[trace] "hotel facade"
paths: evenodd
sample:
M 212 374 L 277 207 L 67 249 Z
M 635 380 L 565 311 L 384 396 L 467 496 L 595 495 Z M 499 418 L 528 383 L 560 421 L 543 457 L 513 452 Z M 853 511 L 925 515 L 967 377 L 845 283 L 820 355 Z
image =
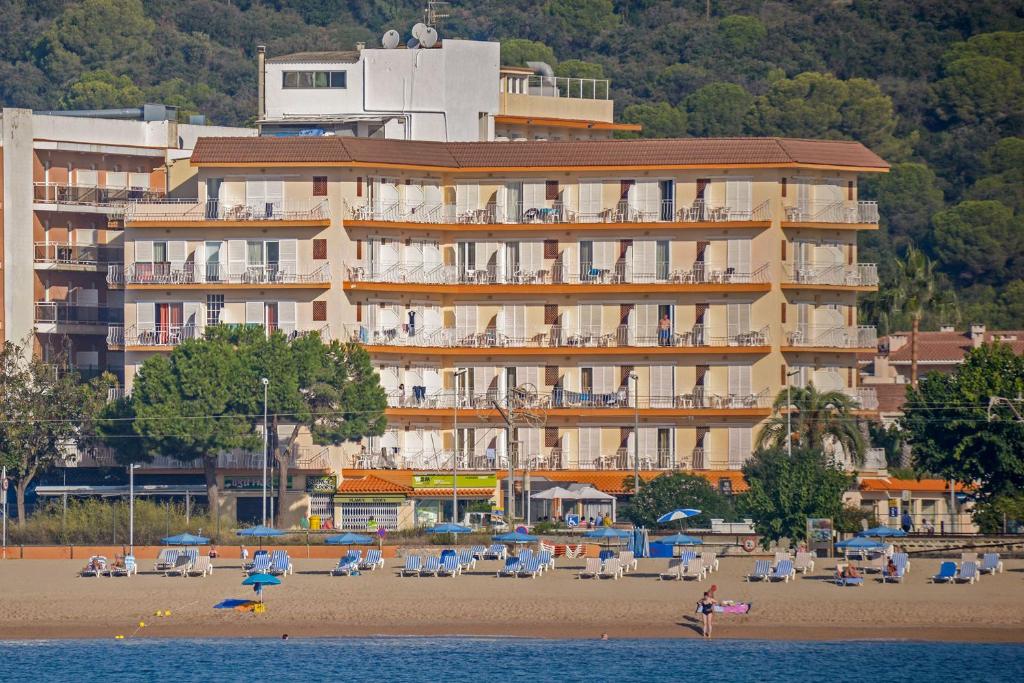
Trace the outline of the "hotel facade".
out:
M 876 267 L 857 261 L 857 232 L 877 229 L 877 205 L 858 199 L 858 177 L 887 170 L 887 163 L 858 143 L 764 138 L 492 143 L 452 143 L 340 138 L 263 138 L 200 138 L 191 159 L 198 172 L 198 200 L 132 202 L 124 212 L 124 269 L 110 269 L 107 285 L 124 293 L 124 324 L 110 326 L 107 347 L 124 353 L 127 386 L 144 360 L 219 324 L 251 324 L 293 335 L 311 332 L 367 347 L 388 396 L 388 430 L 354 450 L 331 450 L 328 460 L 334 469 L 450 471 L 454 459 L 460 469 L 491 472 L 513 466 L 533 470 L 736 470 L 744 464 L 775 397 L 788 383 L 844 391 L 867 413 L 877 408 L 872 390 L 858 386 L 857 355 L 875 349 L 875 328 L 858 324 L 857 295 L 877 288 Z M 502 416 L 512 410 L 511 430 Z

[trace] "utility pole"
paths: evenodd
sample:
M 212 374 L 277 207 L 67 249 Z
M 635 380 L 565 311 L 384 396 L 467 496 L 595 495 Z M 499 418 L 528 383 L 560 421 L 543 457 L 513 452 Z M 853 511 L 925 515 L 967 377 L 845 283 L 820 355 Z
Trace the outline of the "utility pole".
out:
M 268 393 L 269 379 L 264 377 L 260 380 L 264 390 L 264 412 L 263 449 L 262 472 L 262 526 L 267 526 L 267 477 L 268 455 Z
M 459 378 L 468 372 L 468 368 L 464 368 L 454 373 L 454 389 L 453 414 L 453 452 L 452 463 L 453 481 L 452 485 L 453 499 L 453 504 L 452 523 L 458 524 L 458 492 L 457 483 L 458 461 L 459 450 L 458 445 L 458 429 L 457 422 L 459 406 Z
M 506 517 L 510 528 L 512 527 L 515 507 L 514 492 L 514 473 L 512 429 L 513 424 L 509 413 L 497 401 L 492 399 L 492 403 L 495 408 L 506 424 L 506 450 L 508 465 L 507 490 L 506 499 Z
M 134 472 L 138 465 L 134 463 L 129 465 L 129 486 L 130 490 L 129 513 L 129 542 L 130 554 L 134 556 Z
M 7 528 L 8 506 L 8 491 L 7 468 L 4 466 L 0 475 L 0 493 L 3 497 L 2 504 L 3 509 L 2 532 L 2 559 L 7 559 Z
M 634 444 L 633 453 L 634 495 L 638 495 L 640 486 L 639 475 L 639 404 L 638 375 L 634 372 L 630 372 L 630 378 L 633 382 L 634 424 L 634 431 L 633 438 Z
M 788 371 L 786 375 L 787 380 L 786 384 L 787 398 L 787 438 L 786 445 L 788 458 L 792 459 L 792 418 L 791 389 L 791 383 L 788 379 L 799 374 L 799 370 Z

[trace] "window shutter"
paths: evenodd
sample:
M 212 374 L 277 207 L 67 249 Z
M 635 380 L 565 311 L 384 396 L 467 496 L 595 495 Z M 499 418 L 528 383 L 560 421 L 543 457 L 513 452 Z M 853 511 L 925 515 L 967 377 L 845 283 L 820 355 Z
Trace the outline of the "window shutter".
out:
M 557 240 L 544 240 L 543 247 L 543 255 L 545 259 L 557 259 L 558 257 L 559 244 Z
M 620 371 L 620 386 L 630 387 L 630 375 L 634 370 L 634 366 L 628 365 L 630 366 L 621 366 Z
M 697 178 L 697 184 L 696 199 L 700 200 L 704 200 L 707 187 L 711 184 L 711 180 L 706 178 Z
M 634 309 L 634 304 L 620 304 L 620 318 L 619 325 L 628 325 L 630 316 Z
M 152 263 L 154 255 L 153 242 L 149 240 L 141 240 L 135 242 L 135 261 L 139 263 Z
M 186 258 L 187 245 L 185 241 L 179 240 L 168 241 L 167 251 L 168 253 L 168 261 L 170 262 L 171 270 L 174 271 L 183 269 Z
M 559 439 L 559 430 L 555 427 L 545 427 L 544 432 L 544 446 L 550 448 L 557 447 Z
M 280 301 L 278 304 L 278 328 L 283 331 L 286 335 L 290 335 L 296 331 L 297 327 L 297 303 L 294 301 Z
M 322 260 L 327 259 L 327 239 L 318 238 L 313 240 L 313 260 Z
M 557 324 L 558 314 L 558 304 L 544 304 L 544 324 L 549 325 Z
M 313 321 L 318 322 L 322 322 L 327 320 L 327 301 L 313 301 Z
M 356 197 L 363 197 L 363 176 L 357 176 L 356 181 Z
M 327 197 L 327 176 L 313 176 L 313 197 Z
M 229 274 L 240 276 L 244 274 L 246 270 L 246 253 L 247 249 L 245 240 L 228 240 L 228 266 Z
M 363 306 L 362 302 L 357 302 L 355 305 L 355 318 L 356 322 L 362 322 L 363 318 Z
M 245 320 L 246 324 L 257 325 L 263 326 L 264 322 L 264 305 L 262 301 L 246 301 L 245 306 Z
M 297 272 L 297 239 L 284 239 L 279 241 L 279 268 L 281 272 L 287 275 L 295 275 Z
M 138 331 L 152 331 L 155 327 L 155 303 L 151 302 L 141 302 L 136 304 L 136 324 Z
M 559 382 L 559 366 L 545 366 L 544 380 L 545 386 L 557 386 Z
M 546 200 L 558 200 L 559 196 L 559 182 L 556 180 L 549 180 L 545 182 L 545 196 Z

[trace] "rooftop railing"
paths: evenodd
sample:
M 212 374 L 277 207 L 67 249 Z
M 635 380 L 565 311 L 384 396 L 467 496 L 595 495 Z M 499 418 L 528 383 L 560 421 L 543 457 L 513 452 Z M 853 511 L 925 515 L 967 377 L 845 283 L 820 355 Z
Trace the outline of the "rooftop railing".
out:
M 158 325 L 134 324 L 126 328 L 122 326 L 108 326 L 107 345 L 118 346 L 122 345 L 172 348 L 189 339 L 198 339 L 204 336 L 207 326 L 190 324 L 174 325 Z M 253 325 L 264 329 L 269 334 L 279 331 L 283 332 L 288 339 L 293 339 L 316 332 L 325 343 L 330 341 L 330 326 L 326 324 L 312 330 L 300 330 L 291 325 L 276 325 L 269 328 L 263 325 Z
M 123 259 L 123 248 L 119 246 L 88 244 L 81 244 L 46 242 L 35 242 L 34 247 L 34 263 L 41 264 L 95 266 L 121 263 Z
M 874 201 L 812 201 L 795 206 L 785 206 L 785 220 L 791 222 L 812 222 L 858 224 L 869 224 L 878 223 L 879 219 L 878 204 Z
M 803 325 L 788 333 L 788 341 L 791 346 L 802 347 L 863 348 L 872 348 L 877 346 L 877 329 L 873 326 L 859 326 L 855 327 L 837 326 L 825 326 Z
M 56 324 L 72 326 L 78 325 L 85 326 L 105 325 L 109 323 L 117 324 L 123 322 L 123 308 L 115 307 L 80 305 L 66 302 L 36 302 L 34 307 L 35 323 Z
M 112 277 L 120 278 L 119 283 L 136 284 L 162 284 L 166 285 L 207 283 L 212 284 L 257 284 L 262 285 L 285 284 L 330 284 L 330 267 L 328 262 L 318 266 L 310 272 L 298 273 L 283 268 L 278 264 L 247 266 L 234 271 L 225 266 L 215 264 L 199 265 L 189 264 L 179 267 L 174 267 L 168 262 L 136 263 L 128 264 L 121 273 L 113 273 L 108 268 L 108 283 Z
M 534 75 L 527 76 L 526 93 L 510 93 L 546 97 L 556 97 L 582 99 L 597 99 L 606 100 L 610 98 L 610 80 L 569 77 Z
M 876 263 L 864 263 L 851 265 L 837 264 L 785 264 L 786 281 L 790 283 L 803 284 L 845 286 L 878 286 L 879 281 Z
M 168 199 L 161 201 L 138 201 L 129 203 L 125 208 L 125 218 L 126 222 L 141 221 L 281 221 L 324 220 L 331 218 L 327 200 L 237 202 L 222 200 L 210 200 Z
M 163 191 L 146 188 L 118 188 L 93 185 L 83 185 L 47 182 L 35 182 L 33 199 L 36 203 L 119 207 L 131 202 L 156 200 L 166 195 Z

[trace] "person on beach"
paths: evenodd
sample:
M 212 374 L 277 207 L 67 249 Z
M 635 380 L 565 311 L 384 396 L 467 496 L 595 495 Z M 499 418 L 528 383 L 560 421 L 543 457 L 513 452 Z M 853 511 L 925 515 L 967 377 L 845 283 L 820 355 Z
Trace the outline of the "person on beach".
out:
M 209 558 L 212 559 L 216 559 L 218 556 L 218 552 L 215 546 L 216 545 L 211 544 L 209 552 Z
M 922 529 L 924 533 L 930 536 L 934 535 L 935 530 L 934 526 L 928 518 L 922 518 Z
M 855 565 L 851 562 L 843 569 L 842 576 L 844 578 L 861 578 L 859 571 Z
M 241 548 L 241 556 L 243 563 L 247 563 L 249 556 L 249 552 L 246 546 L 242 545 Z
M 709 590 L 703 594 L 702 598 L 698 603 L 698 608 L 702 617 L 702 629 L 703 637 L 708 639 L 711 637 L 712 625 L 712 616 L 717 602 Z
M 901 526 L 902 530 L 906 533 L 911 533 L 913 530 L 913 522 L 911 517 L 908 511 L 905 511 L 901 517 Z

